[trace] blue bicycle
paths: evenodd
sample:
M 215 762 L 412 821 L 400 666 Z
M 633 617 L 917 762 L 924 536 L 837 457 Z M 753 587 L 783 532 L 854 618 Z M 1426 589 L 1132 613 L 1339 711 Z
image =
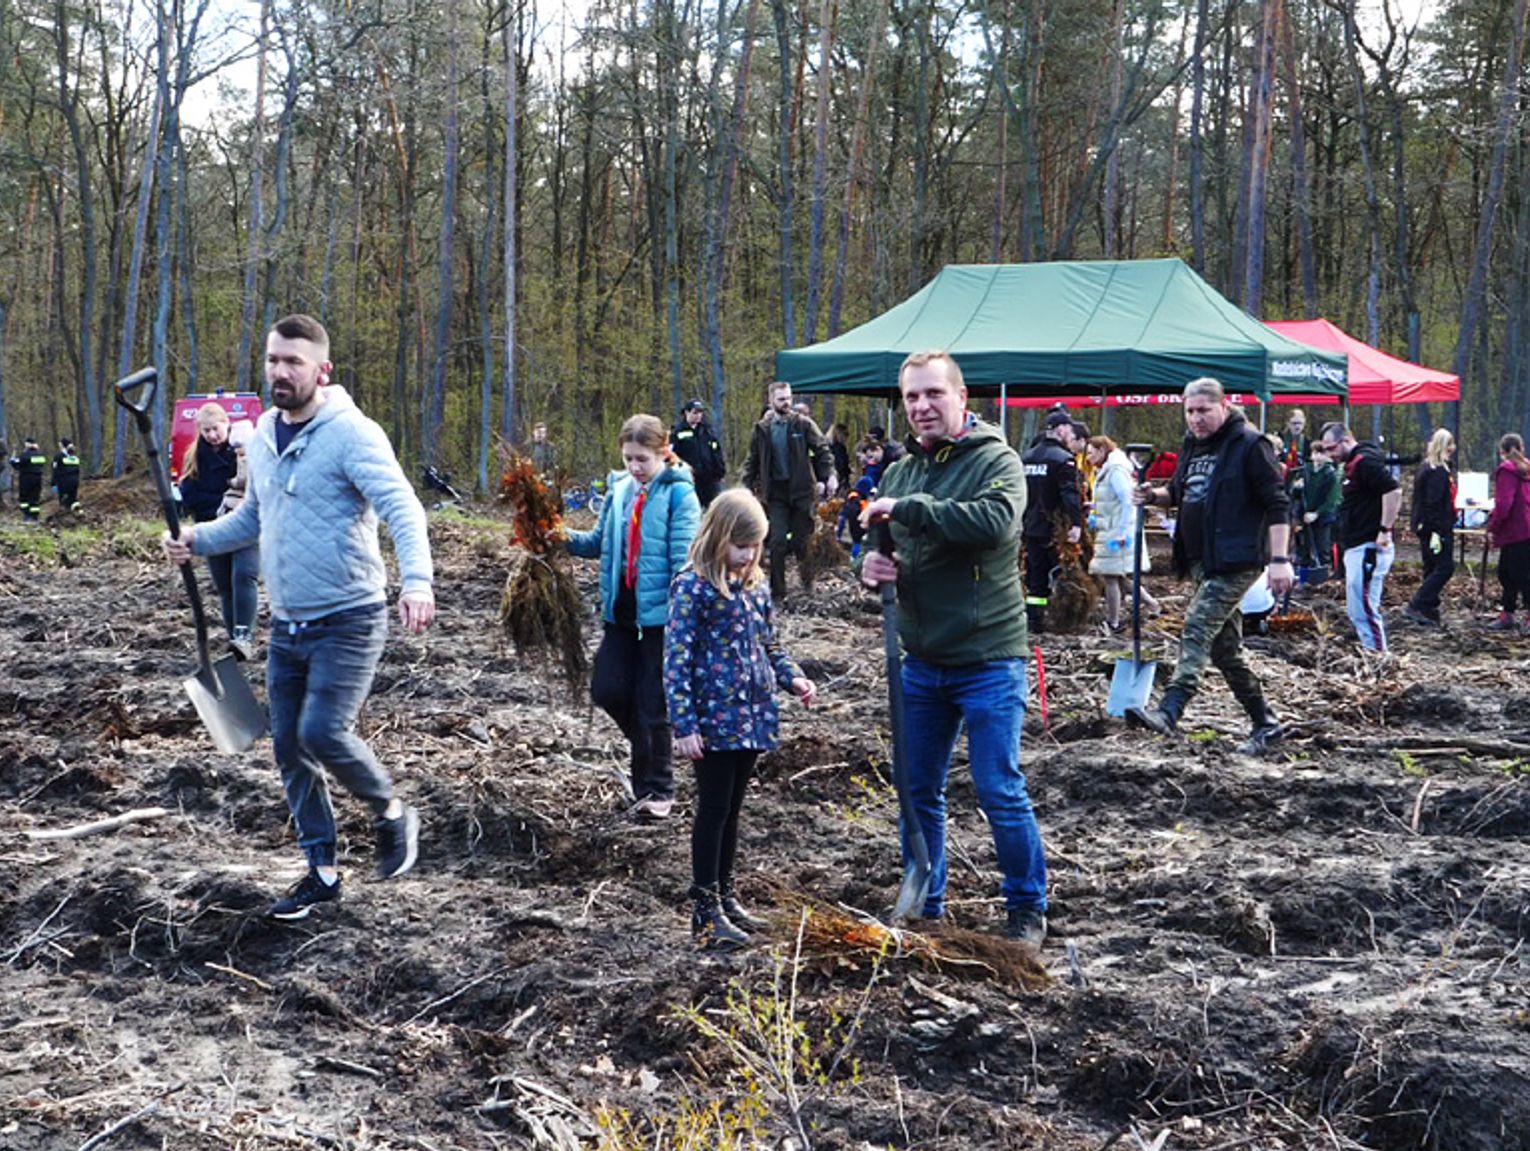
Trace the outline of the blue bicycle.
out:
M 565 512 L 588 510 L 593 514 L 598 515 L 603 507 L 606 496 L 606 482 L 602 479 L 598 479 L 587 485 L 575 484 L 561 493 Z

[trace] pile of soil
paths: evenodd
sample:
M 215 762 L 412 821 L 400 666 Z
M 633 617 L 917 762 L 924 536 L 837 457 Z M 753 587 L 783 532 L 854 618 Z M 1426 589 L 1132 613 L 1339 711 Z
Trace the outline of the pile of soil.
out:
M 1445 631 L 1393 627 L 1395 653 L 1382 661 L 1356 652 L 1336 584 L 1303 591 L 1317 626 L 1250 640 L 1253 661 L 1294 736 L 1262 760 L 1234 751 L 1247 725 L 1218 681 L 1193 702 L 1176 742 L 1129 731 L 1103 711 L 1120 639 L 1047 636 L 1048 722 L 1029 709 L 1024 761 L 1046 840 L 1053 896 L 1042 983 L 1030 958 L 1004 940 L 992 846 L 960 750 L 951 782 L 951 917 L 936 930 L 890 933 L 880 925 L 900 882 L 877 602 L 838 571 L 781 605 L 782 639 L 824 688 L 818 708 L 783 705 L 783 748 L 764 759 L 743 813 L 741 894 L 771 925 L 738 956 L 697 955 L 688 944 L 688 774 L 682 766 L 676 818 L 646 825 L 628 817 L 621 737 L 605 717 L 513 655 L 496 626 L 509 530 L 435 520 L 440 618 L 425 637 L 392 636 L 361 728 L 423 819 L 418 869 L 389 883 L 371 882 L 372 827 L 354 800 L 338 795 L 345 896 L 297 924 L 268 921 L 262 909 L 302 873 L 267 741 L 241 757 L 216 754 L 179 684 L 195 662 L 188 611 L 167 565 L 106 552 L 66 569 L 0 553 L 0 962 L 0 1147 L 158 1149 L 610 1147 L 1247 1148 L 1530 1148 L 1530 1015 L 1528 1008 L 1530 641 L 1482 632 L 1466 575 L 1453 586 Z M 1150 623 L 1146 657 L 1170 662 L 1186 588 L 1154 575 L 1165 614 Z M 163 813 L 79 839 L 29 838 L 142 808 Z M 1387 603 L 1401 605 L 1417 575 L 1403 567 L 1390 578 Z M 594 605 L 594 565 L 579 565 L 586 603 Z

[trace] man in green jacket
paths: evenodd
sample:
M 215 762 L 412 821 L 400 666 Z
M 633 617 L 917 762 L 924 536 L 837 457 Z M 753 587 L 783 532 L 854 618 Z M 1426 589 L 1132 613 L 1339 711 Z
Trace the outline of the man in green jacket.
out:
M 868 553 L 861 576 L 868 585 L 897 581 L 899 634 L 906 654 L 903 664 L 907 779 L 934 870 L 923 914 L 930 919 L 943 915 L 947 875 L 945 844 L 947 775 L 958 732 L 966 724 L 971 774 L 980 805 L 992 829 L 1007 910 L 1006 935 L 1037 948 L 1045 940 L 1046 868 L 1039 830 L 1018 760 L 1027 693 L 1027 630 L 1017 557 L 1027 486 L 1020 459 L 995 428 L 966 410 L 967 395 L 959 365 L 943 350 L 911 354 L 900 369 L 900 388 L 911 430 L 908 454 L 884 472 L 879 497 L 863 511 L 863 521 L 890 520 L 894 556 Z

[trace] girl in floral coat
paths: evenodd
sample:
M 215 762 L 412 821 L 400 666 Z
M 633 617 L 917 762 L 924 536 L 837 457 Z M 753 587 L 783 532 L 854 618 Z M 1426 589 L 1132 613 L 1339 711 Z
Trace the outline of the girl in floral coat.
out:
M 699 947 L 730 950 L 747 942 L 746 928 L 759 926 L 736 900 L 733 884 L 739 813 L 757 756 L 778 744 L 778 713 L 773 688 L 781 684 L 810 706 L 817 689 L 790 660 L 775 639 L 770 598 L 760 563 L 769 522 L 758 500 L 745 489 L 729 489 L 710 505 L 692 544 L 688 564 L 673 581 L 665 638 L 664 681 L 676 751 L 696 763 L 697 801 L 692 835 L 693 899 L 692 934 Z

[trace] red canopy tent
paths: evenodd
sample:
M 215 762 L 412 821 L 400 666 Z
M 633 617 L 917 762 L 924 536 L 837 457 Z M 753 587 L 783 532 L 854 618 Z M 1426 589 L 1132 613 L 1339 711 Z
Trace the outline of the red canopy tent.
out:
M 1267 326 L 1288 338 L 1315 348 L 1348 354 L 1349 405 L 1443 402 L 1458 401 L 1460 390 L 1458 375 L 1432 370 L 1404 361 L 1363 343 L 1324 319 L 1268 322 Z M 1010 407 L 1050 407 L 1062 401 L 1070 408 L 1133 406 L 1181 403 L 1183 397 L 1176 392 L 1141 395 L 1081 395 L 1060 400 L 1056 397 L 1019 396 L 1006 399 Z M 1320 395 L 1277 394 L 1271 398 L 1273 403 L 1315 406 L 1341 403 L 1336 397 Z M 1254 404 L 1259 401 L 1254 395 L 1228 395 L 1235 403 Z

